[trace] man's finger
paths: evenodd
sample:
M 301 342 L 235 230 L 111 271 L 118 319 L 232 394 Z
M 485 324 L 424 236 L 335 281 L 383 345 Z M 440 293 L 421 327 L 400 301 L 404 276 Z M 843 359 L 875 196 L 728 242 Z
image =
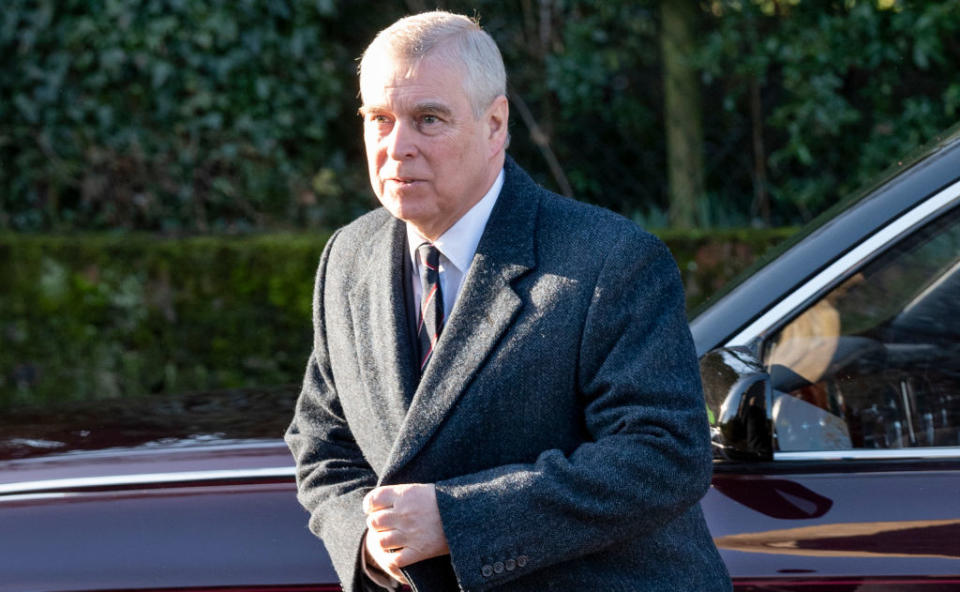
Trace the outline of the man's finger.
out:
M 403 546 L 403 536 L 397 531 L 392 530 L 376 533 L 376 540 L 380 547 L 385 551 L 391 551 L 401 549 Z
M 380 542 L 375 534 L 368 531 L 365 536 L 364 545 L 364 551 L 366 555 L 369 566 L 374 566 L 385 574 L 402 583 L 406 583 L 406 580 L 399 568 L 395 563 L 395 558 L 396 554 L 385 550 L 381 546 Z
M 377 487 L 366 494 L 363 499 L 362 506 L 364 513 L 368 514 L 380 510 L 392 507 L 393 503 L 397 496 L 390 485 L 383 487 Z
M 380 510 L 367 513 L 366 522 L 368 528 L 373 531 L 383 531 L 400 527 L 401 521 L 394 510 L 390 509 Z

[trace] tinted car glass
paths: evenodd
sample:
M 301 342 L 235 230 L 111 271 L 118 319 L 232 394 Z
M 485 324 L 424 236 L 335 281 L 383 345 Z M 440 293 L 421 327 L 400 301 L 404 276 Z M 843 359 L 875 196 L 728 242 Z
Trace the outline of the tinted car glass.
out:
M 852 274 L 780 329 L 764 343 L 764 362 L 771 377 L 775 394 L 773 412 L 778 449 L 784 451 L 893 448 L 960 445 L 960 207 L 920 229 Z

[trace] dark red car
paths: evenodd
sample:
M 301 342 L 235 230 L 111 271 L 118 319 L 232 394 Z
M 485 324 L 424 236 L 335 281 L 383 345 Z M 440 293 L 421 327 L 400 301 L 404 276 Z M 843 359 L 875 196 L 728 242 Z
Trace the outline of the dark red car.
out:
M 738 590 L 817 591 L 960 590 L 960 132 L 954 132 L 916 161 L 829 213 L 694 319 L 691 326 L 698 347 L 708 406 L 713 417 L 716 458 L 714 483 L 701 505 Z M 138 399 L 47 409 L 6 409 L 0 417 L 0 592 L 139 590 L 220 591 L 319 591 L 339 589 L 323 545 L 307 531 L 305 513 L 295 499 L 292 459 L 280 438 L 292 411 L 295 389 L 265 392 L 250 390 Z M 604 590 L 603 582 L 584 582 L 584 590 Z

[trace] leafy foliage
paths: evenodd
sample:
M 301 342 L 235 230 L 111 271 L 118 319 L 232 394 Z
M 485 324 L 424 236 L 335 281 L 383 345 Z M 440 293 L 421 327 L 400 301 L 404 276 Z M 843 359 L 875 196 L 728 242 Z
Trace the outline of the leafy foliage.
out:
M 750 117 L 746 91 L 752 79 L 760 83 L 769 190 L 781 219 L 809 218 L 895 162 L 960 119 L 960 1 L 913 0 L 751 1 L 715 1 L 710 4 L 714 14 L 699 58 L 713 96 L 713 106 L 705 110 L 715 118 L 707 127 L 711 135 L 711 185 L 716 193 L 727 194 L 734 186 L 749 187 L 755 177 L 747 159 L 753 151 L 748 141 L 738 140 L 743 150 L 729 151 L 729 130 L 744 130 Z
M 575 196 L 630 215 L 648 205 L 664 203 L 666 190 L 657 30 L 657 3 L 652 1 L 610 0 L 605 2 L 589 1 L 545 2 L 537 12 L 526 10 L 523 19 L 512 18 L 511 11 L 489 9 L 481 14 L 489 14 L 488 27 L 503 51 L 514 96 L 528 104 L 541 131 L 556 154 Z M 516 108 L 512 113 L 515 141 L 513 147 L 524 165 L 529 165 L 543 183 L 561 191 L 558 181 L 549 173 L 528 123 L 518 116 Z
M 0 141 L 2 211 L 0 226 L 22 230 L 70 228 L 118 228 L 160 230 L 241 230 L 256 226 L 333 224 L 356 213 L 356 204 L 345 208 L 342 193 L 355 189 L 356 175 L 347 168 L 347 154 L 337 139 L 348 132 L 341 121 L 352 112 L 345 98 L 354 93 L 352 56 L 335 38 L 339 20 L 354 16 L 328 1 L 182 0 L 9 0 L 0 16 Z
M 7 0 L 0 16 L 0 230 L 130 229 L 179 233 L 334 227 L 371 206 L 356 110 L 355 60 L 375 32 L 405 13 L 435 7 L 421 0 L 352 3 L 315 0 Z M 707 187 L 699 215 L 702 226 L 750 223 L 759 217 L 758 194 L 771 196 L 771 224 L 793 223 L 812 215 L 960 118 L 960 0 L 708 0 L 699 4 L 700 49 L 693 57 L 703 73 Z M 642 220 L 659 220 L 668 206 L 659 48 L 659 0 L 449 0 L 435 5 L 478 16 L 502 48 L 510 77 L 512 152 L 542 183 Z
M 0 234 L 0 332 L 5 347 L 0 348 L 0 399 L 91 399 L 159 392 L 172 392 L 291 383 L 300 379 L 310 344 L 310 309 L 313 275 L 327 235 L 274 235 L 245 238 L 201 238 L 159 241 L 148 236 L 56 237 Z

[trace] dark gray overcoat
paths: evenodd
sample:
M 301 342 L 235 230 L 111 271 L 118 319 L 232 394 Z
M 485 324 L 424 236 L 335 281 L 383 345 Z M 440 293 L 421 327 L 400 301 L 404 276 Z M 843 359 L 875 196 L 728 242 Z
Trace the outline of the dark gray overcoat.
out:
M 685 318 L 681 283 L 674 261 L 662 243 L 627 220 L 605 210 L 560 197 L 540 188 L 508 157 L 503 188 L 425 374 L 418 383 L 406 317 L 403 270 L 406 247 L 404 224 L 379 208 L 333 234 L 319 263 L 314 303 L 314 347 L 287 440 L 296 460 L 300 501 L 310 513 L 309 526 L 324 542 L 346 591 L 379 590 L 360 569 L 361 542 L 365 527 L 360 500 L 375 485 L 435 482 L 440 513 L 451 553 L 405 570 L 418 592 L 501 590 L 523 592 L 567 591 L 728 590 L 730 583 L 697 504 L 709 485 L 712 467 L 708 431 L 695 354 Z

